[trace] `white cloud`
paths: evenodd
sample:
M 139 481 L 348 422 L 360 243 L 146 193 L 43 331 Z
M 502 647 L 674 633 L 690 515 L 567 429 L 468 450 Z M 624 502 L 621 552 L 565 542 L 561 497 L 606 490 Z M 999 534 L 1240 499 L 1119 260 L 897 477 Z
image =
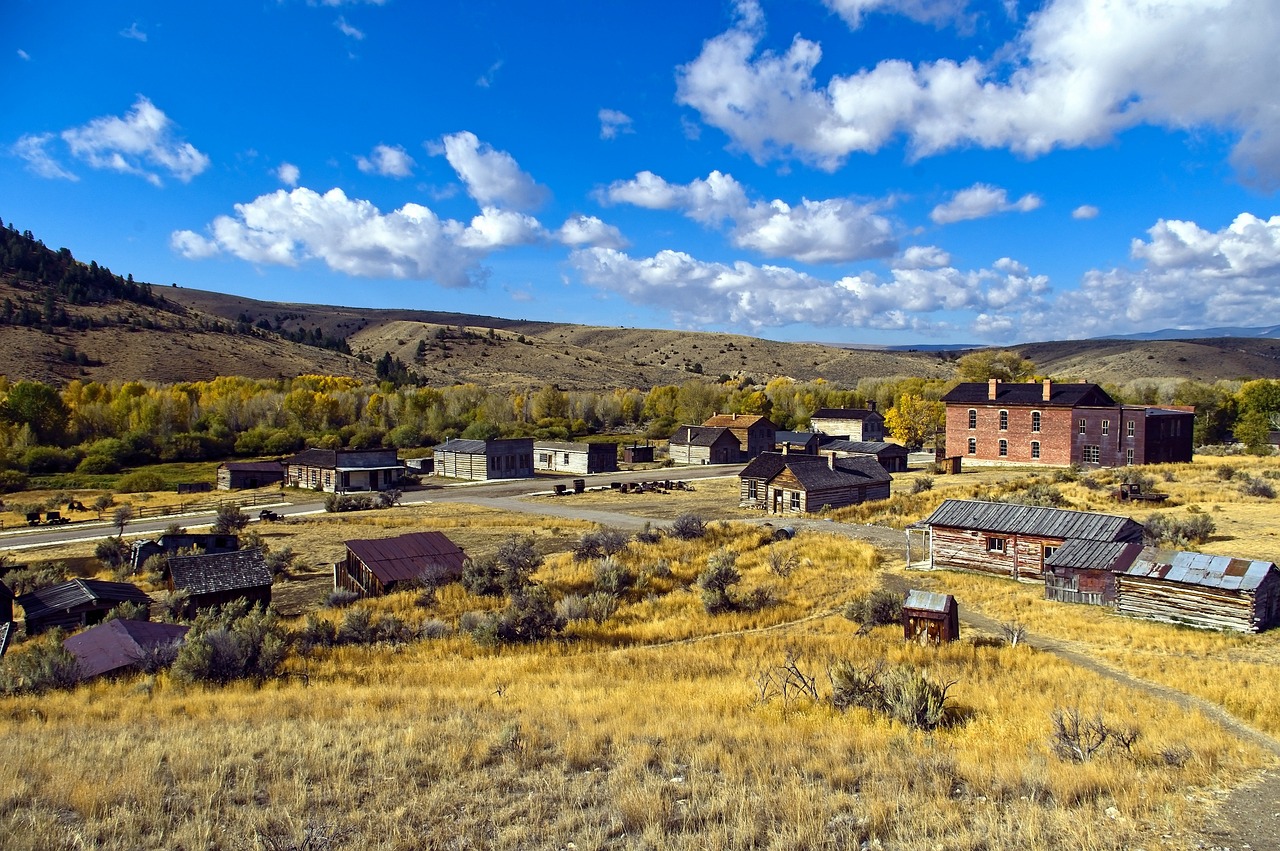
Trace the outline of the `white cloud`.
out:
M 147 98 L 139 96 L 132 108 L 123 118 L 112 116 L 97 118 L 85 125 L 63 131 L 60 135 L 74 157 L 94 168 L 111 170 L 140 176 L 157 186 L 161 185 L 159 170 L 187 183 L 210 166 L 209 158 L 190 144 L 176 137 L 172 121 Z
M 503 205 L 521 209 L 533 209 L 541 205 L 549 195 L 548 190 L 534 181 L 530 176 L 521 170 L 512 156 L 504 151 L 497 151 L 470 132 L 464 131 L 445 136 L 440 147 L 431 149 L 437 153 L 442 152 L 467 187 L 468 194 L 483 206 Z
M 494 81 L 498 72 L 503 66 L 503 60 L 496 60 L 476 81 L 476 86 L 483 88 L 490 88 Z
M 1227 325 L 1252 326 L 1266 323 L 1264 318 L 1280 314 L 1280 215 L 1265 220 L 1243 212 L 1228 226 L 1213 233 L 1190 221 L 1160 220 L 1148 231 L 1149 240 L 1133 240 L 1130 256 L 1144 264 L 1139 270 L 1093 270 L 1085 274 L 1080 290 L 1064 293 L 1056 311 L 1073 319 L 1060 332 L 1074 337 L 1175 327 L 1198 328 Z
M 633 122 L 629 116 L 617 110 L 604 108 L 599 110 L 598 117 L 601 125 L 600 138 L 605 139 L 613 139 L 619 134 L 634 133 Z
M 804 323 L 822 327 L 861 327 L 926 330 L 943 325 L 947 313 L 958 311 L 979 314 L 1012 306 L 1028 311 L 1042 304 L 1049 291 L 1047 279 L 1004 259 L 993 269 L 964 272 L 951 268 L 917 269 L 895 268 L 887 281 L 869 273 L 828 281 L 786 267 L 739 262 L 728 264 L 700 261 L 683 252 L 663 251 L 649 258 L 632 258 L 616 249 L 592 248 L 572 252 L 571 263 L 588 285 L 620 295 L 634 304 L 663 305 L 680 324 L 695 328 L 718 324 L 741 327 L 757 333 L 762 328 Z
M 917 64 L 895 59 L 820 84 L 813 74 L 823 52 L 817 43 L 797 36 L 784 53 L 758 50 L 762 32 L 759 9 L 750 3 L 733 28 L 705 42 L 698 57 L 678 70 L 678 101 L 693 108 L 758 160 L 792 156 L 827 169 L 837 169 L 852 152 L 876 152 L 897 136 L 905 136 L 913 159 L 968 145 L 1008 149 L 1024 156 L 1038 156 L 1056 148 L 1098 144 L 1131 127 L 1145 124 L 1179 130 L 1198 128 L 1224 130 L 1239 137 L 1231 159 L 1244 178 L 1269 186 L 1280 183 L 1280 110 L 1274 107 L 1273 86 L 1280 73 L 1280 9 L 1248 0 L 1049 0 L 1029 19 L 1015 41 L 994 51 L 990 58 L 944 59 Z
M 968 20 L 965 15 L 966 0 L 823 0 L 824 4 L 843 19 L 854 30 L 861 26 L 863 15 L 873 12 L 901 15 L 919 23 L 927 23 L 939 26 L 950 23 L 967 24 Z
M 19 58 L 25 61 L 29 61 L 31 57 L 26 51 L 22 49 L 18 49 L 17 54 Z
M 628 243 L 617 227 L 607 224 L 595 216 L 577 215 L 566 220 L 556 234 L 556 239 L 562 244 L 575 247 L 588 246 L 611 248 L 625 248 Z
M 1010 211 L 1027 212 L 1040 208 L 1042 200 L 1034 194 L 1024 195 L 1016 201 L 1010 203 L 1005 189 L 980 183 L 966 189 L 956 192 L 948 202 L 936 206 L 931 212 L 930 217 L 935 223 L 944 224 L 983 218 Z
M 49 143 L 53 141 L 54 135 L 50 133 L 43 134 L 30 134 L 20 137 L 12 149 L 13 153 L 27 162 L 27 168 L 38 176 L 53 179 L 79 180 L 78 176 L 66 169 L 51 156 L 47 149 Z
M 951 257 L 949 253 L 936 246 L 909 246 L 895 264 L 895 268 L 906 269 L 923 269 L 947 266 L 951 264 Z
M 795 207 L 781 200 L 751 201 L 744 187 L 731 176 L 713 170 L 706 179 L 696 179 L 685 185 L 671 183 L 645 170 L 629 181 L 616 181 L 597 195 L 605 202 L 630 204 L 651 209 L 678 210 L 695 221 L 714 226 L 731 221 L 730 240 L 735 246 L 756 251 L 765 256 L 789 258 L 808 263 L 829 263 L 888 256 L 897 249 L 890 222 L 879 214 L 877 204 L 860 204 L 849 199 L 803 200 Z
M 545 231 L 535 217 L 516 212 L 487 207 L 483 209 L 481 215 L 474 217 L 468 227 L 457 237 L 457 244 L 466 248 L 487 250 L 535 243 L 547 237 Z
M 1079 220 L 1087 220 L 1095 218 L 1099 215 L 1099 208 L 1093 205 L 1086 205 L 1075 208 L 1072 212 L 1072 218 Z
M 276 171 L 276 175 L 280 182 L 289 187 L 295 187 L 300 179 L 300 169 L 295 165 L 287 162 L 281 164 Z
M 473 286 L 484 280 L 484 271 L 477 265 L 488 247 L 501 241 L 502 228 L 487 212 L 468 228 L 453 220 L 441 220 L 430 209 L 411 203 L 384 215 L 371 202 L 348 198 L 340 189 L 332 189 L 322 195 L 304 187 L 288 192 L 281 190 L 235 206 L 235 216 L 218 216 L 208 228 L 208 237 L 186 230 L 173 233 L 171 247 L 191 259 L 203 259 L 222 252 L 253 263 L 292 266 L 313 259 L 321 260 L 331 269 L 352 276 L 436 281 L 445 287 Z
M 412 173 L 415 162 L 402 147 L 379 144 L 373 150 L 369 158 L 358 156 L 356 159 L 359 170 L 365 173 L 397 178 L 409 177 Z
M 335 22 L 335 27 L 344 35 L 357 41 L 365 39 L 365 33 L 359 29 L 351 25 L 346 21 L 344 16 L 339 16 Z
M 133 22 L 128 28 L 119 32 L 119 35 L 124 38 L 134 40 L 145 43 L 148 39 L 147 34 L 139 29 L 137 22 Z

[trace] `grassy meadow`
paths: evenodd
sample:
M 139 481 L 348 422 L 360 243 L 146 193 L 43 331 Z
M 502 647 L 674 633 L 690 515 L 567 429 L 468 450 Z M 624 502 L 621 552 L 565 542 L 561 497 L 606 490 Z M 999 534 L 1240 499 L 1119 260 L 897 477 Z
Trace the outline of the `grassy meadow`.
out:
M 1219 796 L 1269 759 L 1204 716 L 1025 645 L 1010 647 L 965 629 L 965 640 L 937 649 L 902 643 L 900 628 L 878 627 L 862 634 L 838 612 L 891 577 L 957 595 L 960 605 L 1096 656 L 1113 667 L 1210 700 L 1257 727 L 1280 735 L 1280 715 L 1268 703 L 1280 636 L 1223 635 L 1119 618 L 1102 609 L 1045 602 L 1038 586 L 967 574 L 904 572 L 901 552 L 881 552 L 837 534 L 848 508 L 832 526 L 774 544 L 748 525 L 714 521 L 703 540 L 633 543 L 616 558 L 639 578 L 606 621 L 574 620 L 560 637 L 530 646 L 481 646 L 456 628 L 465 613 L 502 604 L 449 585 L 427 607 L 410 591 L 363 604 L 415 624 L 437 619 L 452 627 L 445 636 L 400 646 L 340 647 L 292 656 L 279 680 L 214 688 L 181 685 L 166 674 L 84 685 L 70 692 L 0 698 L 0 762 L 17 768 L 0 790 L 0 847 L 7 849 L 502 848 L 1052 849 L 1195 848 Z M 476 556 L 491 553 L 510 534 L 532 535 L 546 560 L 534 577 L 560 596 L 593 590 L 593 564 L 573 561 L 567 550 L 591 524 L 460 505 L 430 504 L 385 511 L 308 517 L 257 527 L 267 545 L 300 553 L 291 575 L 275 585 L 276 604 L 296 628 L 327 594 L 343 540 L 438 528 Z M 1262 477 L 1277 461 L 1215 459 L 1150 471 L 1171 497 L 1159 512 L 1211 511 L 1219 530 L 1202 550 L 1275 559 L 1280 521 L 1270 500 L 1246 496 L 1215 468 L 1227 462 Z M 928 733 L 858 708 L 835 710 L 828 671 L 841 659 L 865 669 L 880 663 L 907 665 L 947 684 L 952 723 Z M 933 479 L 933 488 L 913 495 L 915 472 L 895 482 L 897 510 L 868 519 L 900 528 L 948 497 L 1012 492 L 1044 472 L 988 469 Z M 691 508 L 722 519 L 760 516 L 736 509 L 736 481 L 714 481 L 683 495 L 586 494 L 591 506 L 662 518 Z M 1072 709 L 1138 735 L 1129 748 L 1107 747 L 1087 763 L 1064 762 L 1051 748 L 1054 711 Z M 771 606 L 709 616 L 694 582 L 711 556 L 735 552 L 743 591 L 766 589 Z M 1128 509 L 1078 480 L 1053 483 L 1075 508 Z M 83 546 L 39 553 L 44 560 L 83 556 Z M 771 569 L 771 552 L 791 557 L 787 576 Z M 794 686 L 796 673 L 809 677 L 818 700 Z

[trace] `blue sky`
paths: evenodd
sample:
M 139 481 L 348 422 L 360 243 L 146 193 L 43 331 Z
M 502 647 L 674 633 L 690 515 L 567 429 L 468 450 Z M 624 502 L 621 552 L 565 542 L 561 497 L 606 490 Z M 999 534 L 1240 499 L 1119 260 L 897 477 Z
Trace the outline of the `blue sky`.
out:
M 1273 324 L 1280 321 L 1280 220 L 1273 209 L 1280 169 L 1280 5 L 1270 0 L 741 0 L 737 2 L 408 2 L 82 2 L 7 0 L 0 11 L 0 60 L 6 97 L 0 116 L 0 219 L 135 279 L 287 301 L 444 310 L 588 324 L 737 331 L 775 339 L 854 343 L 1022 342 L 1184 327 Z

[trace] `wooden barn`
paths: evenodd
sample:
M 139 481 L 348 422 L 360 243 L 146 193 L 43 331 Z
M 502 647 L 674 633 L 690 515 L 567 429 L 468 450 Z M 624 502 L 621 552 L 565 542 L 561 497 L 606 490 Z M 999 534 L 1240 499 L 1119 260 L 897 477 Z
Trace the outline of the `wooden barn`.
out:
M 156 653 L 183 641 L 190 627 L 180 625 L 121 619 L 117 619 L 92 627 L 63 641 L 64 648 L 76 659 L 81 681 L 101 676 L 130 673 L 144 665 L 147 659 Z
M 399 486 L 403 479 L 404 467 L 398 459 L 395 449 L 335 450 L 309 448 L 285 460 L 285 483 L 291 487 L 338 493 L 385 490 Z
M 50 628 L 72 629 L 101 623 L 112 609 L 125 602 L 141 604 L 149 608 L 152 600 L 146 593 L 131 583 L 111 582 L 87 579 L 76 579 L 21 595 L 16 598 L 25 613 L 25 628 L 28 635 L 36 635 Z
M 644 463 L 652 463 L 654 460 L 654 447 L 651 445 L 639 446 L 641 445 L 631 445 L 623 448 L 623 458 L 624 462 L 629 464 Z
M 819 454 L 832 454 L 842 457 L 868 456 L 876 459 L 887 472 L 894 473 L 908 471 L 908 450 L 903 445 L 880 441 L 858 441 L 839 439 L 825 442 L 818 450 Z
M 243 599 L 253 605 L 270 606 L 272 578 L 261 547 L 232 552 L 170 557 L 168 587 L 171 592 L 184 591 L 188 595 L 184 615 L 189 618 L 194 617 L 199 609 L 208 608 Z
M 816 512 L 824 508 L 837 508 L 869 501 L 889 498 L 891 477 L 874 459 L 863 457 L 839 459 L 833 456 L 823 457 L 782 453 L 764 453 L 747 464 L 740 474 L 740 506 L 760 509 L 777 514 Z
M 947 498 L 930 516 L 907 528 L 908 566 L 968 570 L 1021 579 L 1042 579 L 1046 562 L 1069 539 L 1106 542 L 1142 542 L 1143 526 L 1127 517 L 1046 507 Z M 923 533 L 928 560 L 923 563 L 912 562 L 911 541 L 913 533 Z
M 534 439 L 522 438 L 484 440 L 454 438 L 434 447 L 434 475 L 469 480 L 482 480 L 529 478 L 534 475 Z
M 954 596 L 919 590 L 909 590 L 903 604 L 903 617 L 904 636 L 907 641 L 939 644 L 958 640 L 960 633 L 958 607 Z
M 766 417 L 758 414 L 720 414 L 716 413 L 701 425 L 707 428 L 728 428 L 739 441 L 741 454 L 735 461 L 753 458 L 763 452 L 773 452 L 777 428 L 775 424 Z
M 735 463 L 740 460 L 742 452 L 740 441 L 730 429 L 721 427 L 681 426 L 669 439 L 669 456 L 672 462 L 679 464 L 698 465 Z
M 378 596 L 413 585 L 426 572 L 437 582 L 454 581 L 461 578 L 466 556 L 462 549 L 441 532 L 431 531 L 412 533 L 391 538 L 347 541 L 345 559 L 334 565 L 334 588 L 353 592 L 363 597 Z
M 1044 560 L 1045 598 L 1052 601 L 1096 605 L 1112 605 L 1116 598 L 1116 576 L 1128 568 L 1142 550 L 1142 544 L 1134 542 L 1109 542 L 1078 539 L 1068 539 Z
M 539 441 L 534 442 L 534 470 L 553 472 L 580 474 L 614 472 L 618 470 L 617 455 L 617 446 L 613 443 L 598 443 L 555 441 Z
M 273 485 L 282 485 L 285 477 L 285 465 L 281 460 L 267 461 L 226 462 L 219 464 L 216 474 L 216 485 L 219 490 L 253 489 Z
M 1149 547 L 1143 549 L 1128 569 L 1117 575 L 1117 612 L 1129 616 L 1210 629 L 1258 632 L 1276 625 L 1280 618 L 1280 574 L 1275 563 L 1189 552 L 1164 551 Z

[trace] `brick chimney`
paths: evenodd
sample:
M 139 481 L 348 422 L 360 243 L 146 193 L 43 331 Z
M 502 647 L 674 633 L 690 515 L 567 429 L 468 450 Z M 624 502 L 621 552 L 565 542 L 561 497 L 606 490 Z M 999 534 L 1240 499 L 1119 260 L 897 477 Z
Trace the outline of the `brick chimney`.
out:
M 992 401 L 996 400 L 998 389 L 1000 383 L 999 379 L 991 378 L 988 383 L 988 399 Z
M 1048 402 L 1051 400 L 1052 388 L 1052 383 L 1050 379 L 1046 378 L 1043 383 L 1043 393 L 1042 397 L 1043 401 Z
M 875 413 L 877 404 L 875 400 L 869 400 L 867 403 L 867 409 Z
M 836 456 L 834 452 L 827 454 L 828 466 L 830 470 L 834 471 L 836 467 Z

